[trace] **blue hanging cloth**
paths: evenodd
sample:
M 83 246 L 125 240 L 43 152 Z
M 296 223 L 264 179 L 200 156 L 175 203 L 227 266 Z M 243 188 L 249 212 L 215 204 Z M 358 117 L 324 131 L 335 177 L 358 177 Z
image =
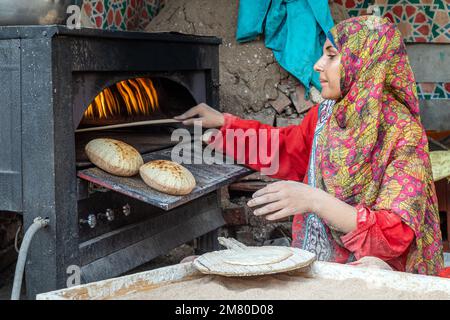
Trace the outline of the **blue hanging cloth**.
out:
M 237 42 L 245 42 L 253 40 L 260 34 L 265 33 L 265 47 L 272 49 L 275 58 L 282 67 L 298 79 L 305 87 L 306 95 L 309 95 L 310 84 L 321 90 L 318 73 L 313 70 L 313 66 L 322 54 L 322 48 L 326 38 L 326 34 L 334 25 L 328 4 L 328 0 L 240 0 L 236 36 Z

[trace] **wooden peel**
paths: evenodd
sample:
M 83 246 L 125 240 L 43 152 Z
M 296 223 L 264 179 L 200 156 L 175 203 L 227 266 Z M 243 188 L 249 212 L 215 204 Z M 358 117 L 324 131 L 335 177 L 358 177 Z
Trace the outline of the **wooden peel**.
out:
M 218 240 L 219 244 L 220 244 L 228 249 L 240 250 L 244 250 L 248 247 L 246 245 L 240 242 L 233 238 L 218 237 Z
M 123 128 L 141 126 L 147 125 L 158 124 L 176 123 L 180 123 L 183 121 L 172 119 L 160 119 L 158 120 L 153 120 L 134 122 L 121 124 L 104 126 L 87 128 L 83 129 L 79 129 L 74 132 L 79 133 L 84 132 L 99 131 L 112 129 Z

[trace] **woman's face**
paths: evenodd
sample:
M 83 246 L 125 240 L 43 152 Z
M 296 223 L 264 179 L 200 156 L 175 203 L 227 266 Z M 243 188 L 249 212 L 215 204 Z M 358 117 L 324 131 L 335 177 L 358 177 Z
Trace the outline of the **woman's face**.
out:
M 323 47 L 323 53 L 322 57 L 318 60 L 314 66 L 315 71 L 319 72 L 320 80 L 322 88 L 321 94 L 324 99 L 338 100 L 341 96 L 340 83 L 340 62 L 341 56 L 331 42 L 327 39 Z

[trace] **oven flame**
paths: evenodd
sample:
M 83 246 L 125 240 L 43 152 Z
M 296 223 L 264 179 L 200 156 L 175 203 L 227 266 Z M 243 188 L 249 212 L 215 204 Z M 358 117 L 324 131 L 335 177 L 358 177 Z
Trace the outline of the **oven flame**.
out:
M 158 97 L 157 93 L 151 80 L 146 78 L 136 78 L 119 82 L 112 86 L 105 89 L 97 96 L 84 113 L 84 118 L 91 119 L 105 119 L 112 118 L 123 115 L 132 116 L 143 116 L 148 115 L 159 108 Z

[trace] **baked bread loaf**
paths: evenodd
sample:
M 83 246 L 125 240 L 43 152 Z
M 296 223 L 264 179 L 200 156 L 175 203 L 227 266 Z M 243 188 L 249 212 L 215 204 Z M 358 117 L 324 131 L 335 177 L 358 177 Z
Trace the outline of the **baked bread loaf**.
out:
M 151 187 L 161 192 L 173 195 L 187 195 L 195 188 L 196 184 L 195 178 L 189 170 L 179 164 L 172 161 L 164 160 L 153 160 L 140 167 L 140 174 L 145 183 Z
M 100 138 L 90 141 L 85 148 L 86 154 L 90 161 L 98 167 L 103 170 L 114 175 L 127 177 L 135 175 L 139 172 L 139 168 L 144 164 L 143 160 L 139 152 L 133 147 L 121 141 L 107 138 Z

